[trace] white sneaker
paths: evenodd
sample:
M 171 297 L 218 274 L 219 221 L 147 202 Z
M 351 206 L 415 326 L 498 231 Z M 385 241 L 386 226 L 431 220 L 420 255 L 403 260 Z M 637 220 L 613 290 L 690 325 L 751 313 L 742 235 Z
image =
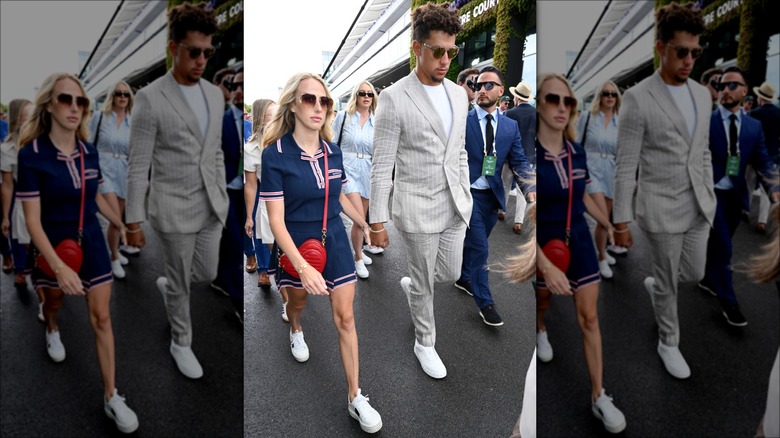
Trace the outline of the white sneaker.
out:
M 616 264 L 616 259 L 613 257 L 607 252 L 605 252 L 605 258 L 610 266 L 612 266 Z
M 659 340 L 657 351 L 663 362 L 667 371 L 673 376 L 679 379 L 685 379 L 691 376 L 690 369 L 677 346 L 668 346 L 664 344 Z
M 380 254 L 384 252 L 384 248 L 379 247 L 371 245 L 363 245 L 363 250 L 372 254 Z
M 592 411 L 595 416 L 602 421 L 607 431 L 614 433 L 620 433 L 625 429 L 626 425 L 625 417 L 621 411 L 615 407 L 612 401 L 612 397 L 606 395 L 604 389 L 602 388 L 599 396 L 596 401 L 592 401 Z
M 360 261 L 355 261 L 355 268 L 357 276 L 362 279 L 365 279 L 369 277 L 369 273 L 367 269 L 363 260 L 358 260 Z
M 136 254 L 140 252 L 140 248 L 139 248 L 132 246 L 124 245 L 119 246 L 120 251 L 124 252 L 127 254 L 132 255 Z
M 408 304 L 410 305 L 411 285 L 411 278 L 409 277 L 404 277 L 400 280 L 400 284 L 403 291 L 404 292 L 407 299 Z
M 45 322 L 45 317 L 43 313 L 43 303 L 41 302 L 39 302 L 39 311 L 37 317 L 39 321 L 44 322 Z
M 203 371 L 190 346 L 178 346 L 172 339 L 170 348 L 170 352 L 174 359 L 180 372 L 190 379 L 197 379 L 203 377 Z
M 61 362 L 65 359 L 66 355 L 64 346 L 61 341 L 60 336 L 58 331 L 50 333 L 46 330 L 47 351 L 51 359 L 55 362 Z
M 627 253 L 628 249 L 624 247 L 612 245 L 607 245 L 607 250 L 615 254 L 620 255 Z
M 112 397 L 108 400 L 104 400 L 104 410 L 108 417 L 115 421 L 118 429 L 124 433 L 132 433 L 138 428 L 139 424 L 136 414 L 125 404 L 125 397 L 119 396 L 115 387 Z
M 114 277 L 118 279 L 122 279 L 125 278 L 126 274 L 123 268 L 119 259 L 111 261 L 112 272 Z
M 117 258 L 120 262 L 122 266 L 125 266 L 129 264 L 129 260 L 121 254 L 121 252 L 118 253 L 118 258 Z
M 553 357 L 553 350 L 549 342 L 548 337 L 546 331 L 542 331 L 537 333 L 537 357 L 543 362 L 550 362 Z
M 606 279 L 609 279 L 613 277 L 613 273 L 610 267 L 609 266 L 607 259 L 598 261 L 599 269 L 601 276 Z
M 369 399 L 368 397 L 361 394 L 360 388 L 358 388 L 357 395 L 353 400 L 348 402 L 348 410 L 351 417 L 359 421 L 362 430 L 367 433 L 373 433 L 377 432 L 381 429 L 382 425 L 381 415 L 368 403 Z
M 309 350 L 307 345 L 304 340 L 304 337 L 302 331 L 298 331 L 292 332 L 291 330 L 290 335 L 290 340 L 291 350 L 292 354 L 296 360 L 301 363 L 306 362 L 309 358 Z
M 435 347 L 425 347 L 420 344 L 415 339 L 414 352 L 424 372 L 431 377 L 435 379 L 441 379 L 447 376 L 446 368 L 436 352 Z
M 362 260 L 366 267 L 372 265 L 373 261 L 371 258 L 364 254 L 360 254 L 362 255 Z
M 287 302 L 283 302 L 282 311 L 282 318 L 285 322 L 289 322 L 286 306 L 287 306 Z

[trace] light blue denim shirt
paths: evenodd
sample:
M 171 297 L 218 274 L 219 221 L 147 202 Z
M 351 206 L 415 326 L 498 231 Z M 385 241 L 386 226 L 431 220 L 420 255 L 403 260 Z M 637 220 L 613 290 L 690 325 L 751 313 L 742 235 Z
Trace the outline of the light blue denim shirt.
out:
M 90 141 L 97 149 L 101 156 L 108 156 L 116 154 L 116 158 L 123 158 L 127 159 L 129 152 L 129 139 L 131 127 L 130 115 L 126 115 L 119 127 L 116 123 L 117 118 L 116 113 L 112 111 L 109 115 L 101 112 L 94 113 L 89 125 L 90 135 Z M 98 127 L 98 123 L 100 123 L 100 129 L 99 144 L 94 144 Z

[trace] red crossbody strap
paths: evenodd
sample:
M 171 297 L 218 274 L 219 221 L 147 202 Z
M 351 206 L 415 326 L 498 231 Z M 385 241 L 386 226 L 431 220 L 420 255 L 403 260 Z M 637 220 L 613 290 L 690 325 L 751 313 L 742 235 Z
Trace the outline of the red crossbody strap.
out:
M 571 229 L 571 216 L 572 212 L 573 190 L 573 171 L 572 167 L 573 153 L 573 149 L 568 141 L 566 141 L 566 145 L 568 153 L 568 177 L 569 193 L 568 204 L 567 217 L 566 232 L 565 243 L 567 247 L 569 245 L 569 241 Z
M 82 190 L 81 197 L 80 213 L 79 222 L 79 231 L 78 229 L 79 237 L 79 244 L 80 246 L 83 234 L 84 213 L 85 201 L 85 188 L 86 184 L 85 175 L 85 155 L 86 149 L 83 143 L 80 140 L 79 143 L 81 150 L 81 192 Z
M 328 154 L 328 148 L 327 144 L 323 139 L 322 144 L 323 144 L 324 166 L 324 171 L 325 193 L 325 197 L 323 217 L 322 236 L 322 243 L 324 247 L 325 242 L 327 231 L 327 217 L 328 211 L 329 189 L 330 182 L 329 181 Z

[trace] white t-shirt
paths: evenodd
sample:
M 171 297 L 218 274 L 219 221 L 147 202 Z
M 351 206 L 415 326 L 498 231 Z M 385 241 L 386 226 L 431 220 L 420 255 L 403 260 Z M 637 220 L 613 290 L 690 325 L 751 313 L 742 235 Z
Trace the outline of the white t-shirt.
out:
M 190 86 L 178 84 L 184 95 L 191 109 L 196 116 L 203 136 L 205 139 L 207 133 L 209 121 L 209 113 L 205 95 L 199 82 L 195 85 Z
M 453 117 L 452 116 L 452 109 L 444 85 L 440 84 L 436 86 L 430 86 L 422 84 L 437 111 L 443 124 L 448 139 L 451 131 Z
M 675 103 L 685 119 L 688 129 L 690 137 L 692 138 L 696 127 L 696 110 L 692 94 L 687 83 L 679 86 L 674 86 L 667 84 L 665 84 L 674 99 Z

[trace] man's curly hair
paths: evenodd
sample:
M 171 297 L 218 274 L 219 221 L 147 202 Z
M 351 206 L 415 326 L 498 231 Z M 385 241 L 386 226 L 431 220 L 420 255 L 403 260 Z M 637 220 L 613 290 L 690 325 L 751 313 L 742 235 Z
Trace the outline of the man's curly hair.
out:
M 218 29 L 217 22 L 211 10 L 205 10 L 206 3 L 192 4 L 188 3 L 184 3 L 172 8 L 168 12 L 168 39 L 177 42 L 181 41 L 187 38 L 187 33 L 190 31 L 200 32 L 206 35 L 213 35 Z
M 412 13 L 412 18 L 413 38 L 418 41 L 423 41 L 429 37 L 431 31 L 442 31 L 450 35 L 456 35 L 461 31 L 462 27 L 457 11 L 449 9 L 448 3 L 438 5 L 430 3 L 427 3 L 415 9 Z
M 671 3 L 660 8 L 656 12 L 656 39 L 665 42 L 673 39 L 675 31 L 684 31 L 696 36 L 701 34 L 705 29 L 704 20 L 699 9 L 694 8 L 694 3 L 688 3 L 683 5 L 676 3 Z

